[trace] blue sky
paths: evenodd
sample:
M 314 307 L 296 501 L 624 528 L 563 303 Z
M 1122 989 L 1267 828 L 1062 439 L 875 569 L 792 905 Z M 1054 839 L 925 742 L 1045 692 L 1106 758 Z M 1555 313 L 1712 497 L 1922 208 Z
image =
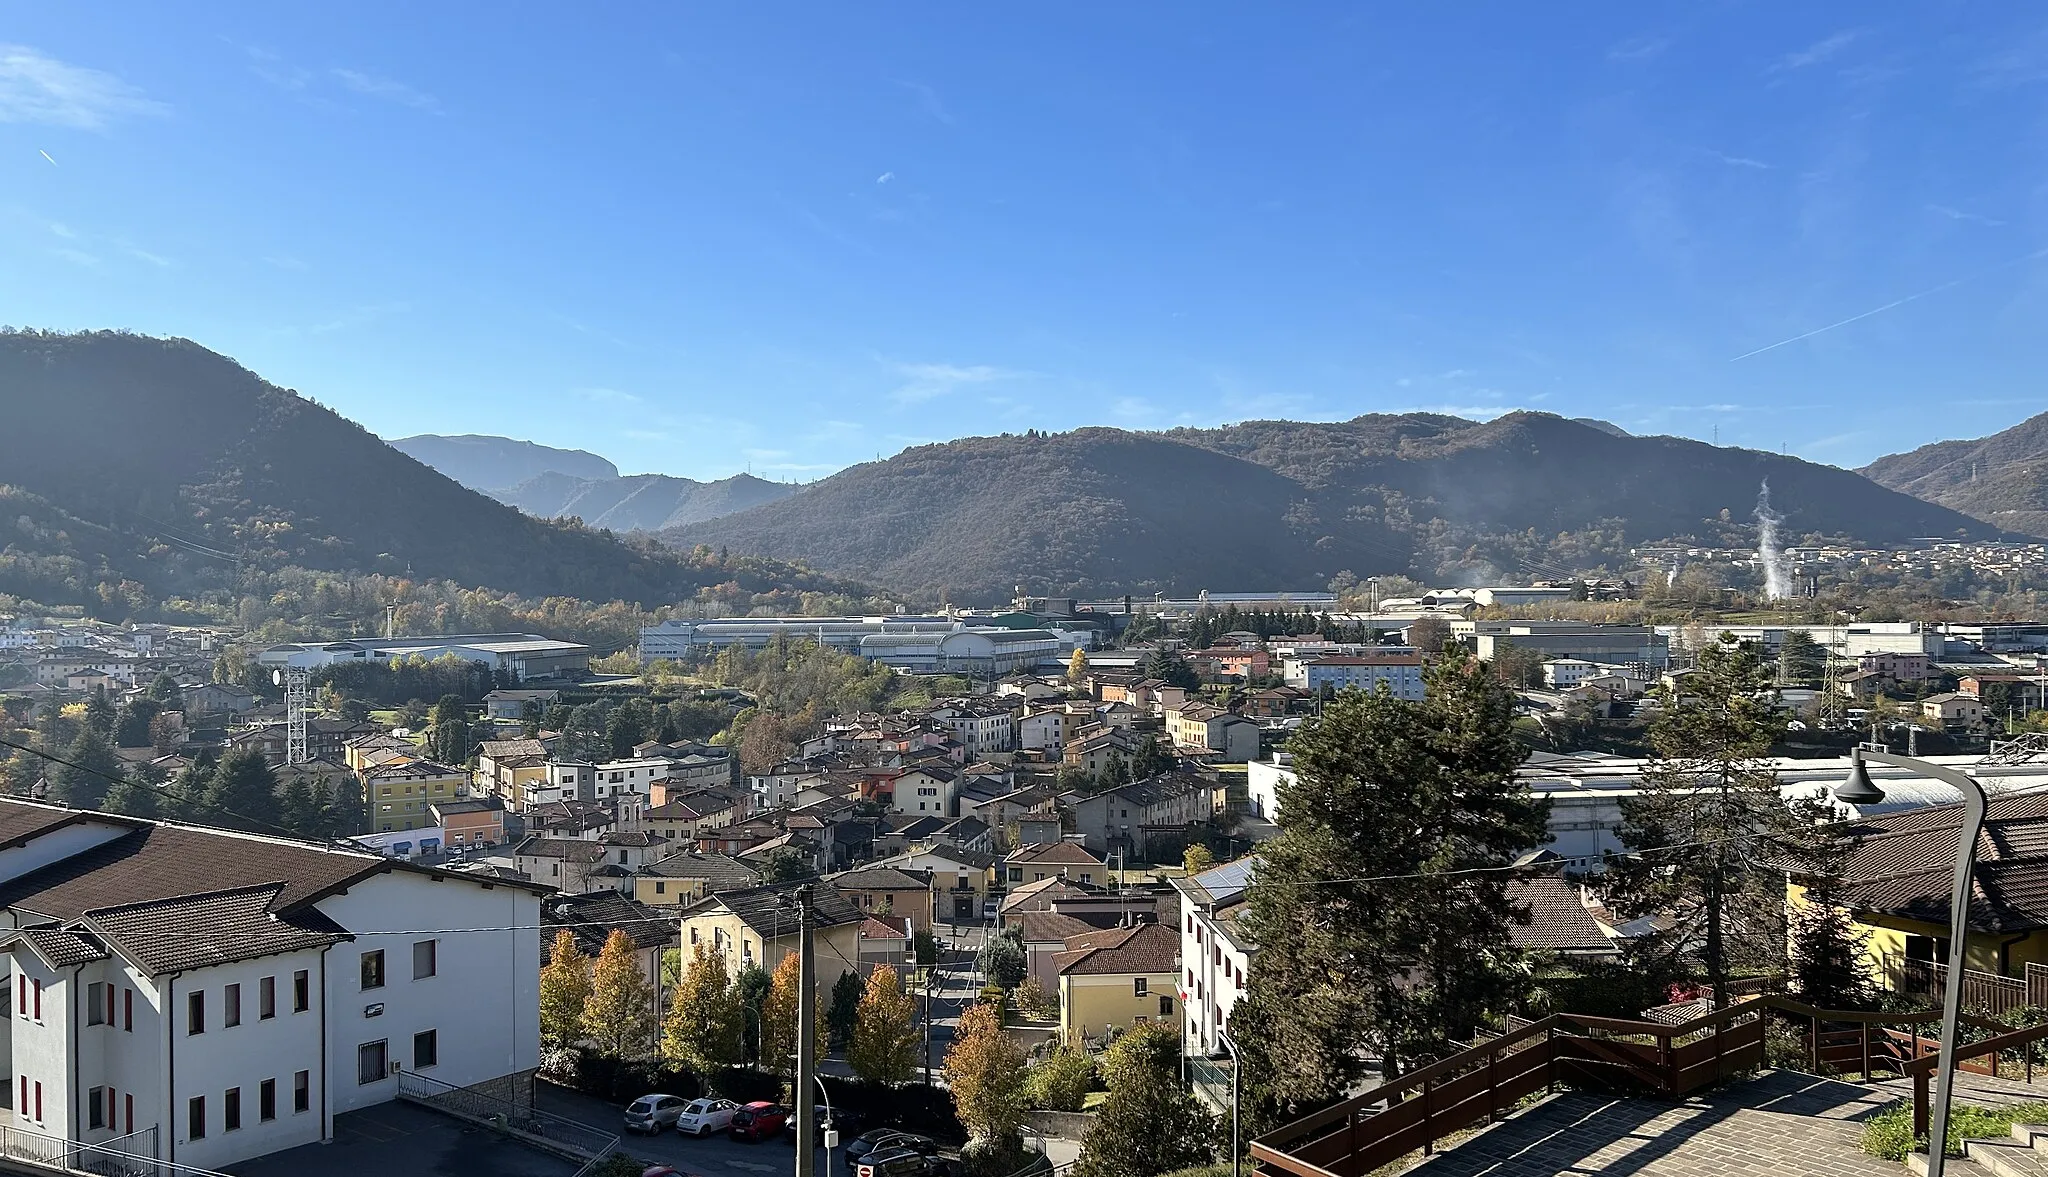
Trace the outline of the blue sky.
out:
M 488 432 L 599 451 L 628 470 L 806 479 L 913 444 L 963 435 L 1106 424 L 1138 428 L 1425 409 L 1485 417 L 1522 406 L 1858 465 L 1886 451 L 2004 428 L 2048 404 L 2048 14 L 2026 5 L 916 5 L 162 4 L 14 5 L 0 34 L 0 322 L 60 328 L 115 327 L 191 337 L 384 433 Z

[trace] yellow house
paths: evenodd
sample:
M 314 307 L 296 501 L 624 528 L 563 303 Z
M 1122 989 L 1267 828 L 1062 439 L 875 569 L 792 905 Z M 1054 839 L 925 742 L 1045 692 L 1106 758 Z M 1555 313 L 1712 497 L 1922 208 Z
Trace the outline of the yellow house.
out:
M 813 895 L 813 926 L 815 973 L 820 1002 L 829 1002 L 831 988 L 845 972 L 857 972 L 860 951 L 859 928 L 864 916 L 827 882 L 779 884 L 711 894 L 680 909 L 681 951 L 687 958 L 697 944 L 725 954 L 734 969 L 757 965 L 771 974 L 784 957 L 799 951 L 799 917 L 795 893 L 800 886 L 810 885 Z
M 422 759 L 395 761 L 369 769 L 364 775 L 364 792 L 372 832 L 400 831 L 433 826 L 434 818 L 428 808 L 434 804 L 450 802 L 463 795 L 469 779 L 467 772 Z
M 935 876 L 929 871 L 915 871 L 892 867 L 866 867 L 834 875 L 830 881 L 864 915 L 890 918 L 899 923 L 904 918 L 909 918 L 917 930 L 931 930 L 934 907 Z
M 696 902 L 708 894 L 732 890 L 743 890 L 760 885 L 761 873 L 755 866 L 730 855 L 684 850 L 666 856 L 641 868 L 634 881 L 634 898 L 642 903 L 657 907 L 678 907 Z
M 480 745 L 474 780 L 478 791 L 497 794 L 510 808 L 521 805 L 526 795 L 526 785 L 533 783 L 546 783 L 548 760 L 544 744 L 535 739 L 484 740 Z
M 1178 1026 L 1180 1015 L 1178 992 L 1180 977 L 1178 929 L 1154 923 L 1075 935 L 1066 940 L 1067 950 L 1052 957 L 1058 973 L 1062 1040 L 1072 1042 L 1102 1034 L 1110 1028 L 1126 1029 L 1156 1021 Z
M 1865 957 L 1870 976 L 1889 987 L 1898 987 L 1911 962 L 1946 963 L 1949 946 L 1949 915 L 1960 804 L 1946 804 L 1862 819 L 1844 832 L 1856 843 L 1832 888 L 1832 899 L 1868 933 Z M 2048 837 L 2048 795 L 2032 794 L 1993 799 L 1979 845 L 1970 927 L 1965 947 L 1967 967 L 1989 973 L 2022 977 L 2029 962 L 2048 964 L 2048 910 L 2036 899 L 2048 885 L 2048 861 L 2036 850 Z M 1787 910 L 1794 915 L 1811 903 L 1809 879 L 1788 880 Z

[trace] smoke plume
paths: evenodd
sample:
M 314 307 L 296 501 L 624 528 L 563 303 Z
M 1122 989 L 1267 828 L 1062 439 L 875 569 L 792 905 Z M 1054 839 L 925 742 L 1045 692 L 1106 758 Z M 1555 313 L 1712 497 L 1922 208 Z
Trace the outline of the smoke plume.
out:
M 1767 478 L 1762 484 L 1755 512 L 1759 533 L 1758 557 L 1763 571 L 1767 599 L 1774 601 L 1788 597 L 1788 572 L 1780 549 L 1778 529 L 1784 517 L 1772 510 Z

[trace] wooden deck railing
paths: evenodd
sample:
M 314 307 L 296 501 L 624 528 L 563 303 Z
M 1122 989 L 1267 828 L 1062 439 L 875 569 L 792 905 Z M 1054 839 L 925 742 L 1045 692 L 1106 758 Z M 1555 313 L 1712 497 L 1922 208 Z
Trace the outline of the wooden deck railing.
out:
M 1251 1142 L 1248 1154 L 1261 1169 L 1294 1177 L 1358 1177 L 1413 1152 L 1431 1153 L 1440 1139 L 1494 1118 L 1517 1100 L 1558 1083 L 1623 1089 L 1680 1097 L 1763 1065 L 1767 1021 L 1772 1014 L 1807 1022 L 1808 1064 L 1816 1072 L 1824 1065 L 1870 1078 L 1879 1070 L 1910 1074 L 1932 1073 L 1938 1043 L 1918 1029 L 1941 1018 L 1939 1009 L 1889 1014 L 1819 1009 L 1774 993 L 1743 1000 L 1678 1025 L 1560 1013 L 1516 1026 L 1501 1036 L 1394 1079 L 1383 1086 L 1286 1125 Z M 1993 1062 L 1964 1063 L 1965 1069 L 1990 1071 L 1997 1051 L 2048 1037 L 2048 1026 L 2004 1033 L 1971 1046 L 1967 1060 L 1994 1054 Z M 1987 1019 L 1969 1018 L 1970 1024 L 2007 1032 L 2007 1027 Z
M 2032 1082 L 2033 1060 L 2032 1044 L 2048 1039 L 2048 1022 L 2040 1025 L 2012 1030 L 1971 1043 L 1958 1044 L 1955 1066 L 1958 1071 L 1997 1075 L 1997 1057 L 2000 1052 L 2017 1048 L 2023 1052 L 2026 1082 Z M 1900 1069 L 1913 1080 L 1913 1124 L 1916 1137 L 1930 1133 L 1930 1085 L 1939 1064 L 1938 1050 L 1908 1060 Z

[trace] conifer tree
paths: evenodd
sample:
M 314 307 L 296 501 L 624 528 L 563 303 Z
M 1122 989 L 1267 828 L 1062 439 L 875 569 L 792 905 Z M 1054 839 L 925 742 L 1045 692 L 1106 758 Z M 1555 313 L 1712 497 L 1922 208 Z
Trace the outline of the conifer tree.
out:
M 1008 1146 L 1018 1140 L 1027 1107 L 1025 1098 L 1026 1060 L 1022 1049 L 1003 1031 L 995 1005 L 977 1002 L 961 1015 L 953 1043 L 945 1057 L 942 1069 L 960 1121 L 974 1139 Z
M 899 1084 L 908 1081 L 917 1070 L 923 1043 L 917 1025 L 914 999 L 903 989 L 895 969 L 885 965 L 872 970 L 861 993 L 846 1060 L 859 1077 L 872 1083 Z
M 558 1049 L 572 1045 L 581 1038 L 585 1006 L 590 997 L 592 986 L 589 960 L 581 953 L 572 930 L 563 929 L 556 936 L 548 963 L 541 972 L 539 1021 L 542 1044 L 546 1049 Z
M 1784 724 L 1770 689 L 1774 673 L 1754 647 L 1725 636 L 1700 650 L 1695 669 L 1680 686 L 1659 688 L 1659 712 L 1649 731 L 1653 753 L 1642 774 L 1639 795 L 1622 800 L 1618 838 L 1635 854 L 1616 859 L 1606 873 L 1609 903 L 1628 919 L 1660 913 L 1676 916 L 1677 926 L 1660 944 L 1671 956 L 1697 956 L 1718 1006 L 1727 1004 L 1727 984 L 1738 965 L 1777 967 L 1785 955 L 1783 872 L 1811 858 L 1818 850 L 1823 803 L 1787 804 L 1768 755 Z
M 655 1022 L 653 986 L 642 973 L 632 939 L 625 931 L 616 929 L 610 933 L 591 969 L 590 993 L 584 1007 L 582 1025 L 584 1037 L 594 1043 L 599 1053 L 614 1060 L 625 1061 L 646 1057 L 653 1048 Z
M 125 777 L 124 766 L 105 734 L 89 724 L 84 726 L 63 753 L 63 762 L 55 764 L 49 776 L 49 799 L 78 808 L 99 809 L 110 788 Z
M 1389 1077 L 1469 1036 L 1517 975 L 1507 928 L 1525 915 L 1507 900 L 1507 876 L 1472 870 L 1500 866 L 1547 840 L 1545 810 L 1514 777 L 1524 752 L 1513 738 L 1514 695 L 1483 663 L 1448 655 L 1427 674 L 1425 702 L 1400 701 L 1387 692 L 1343 691 L 1289 742 L 1297 778 L 1280 786 L 1280 836 L 1261 844 L 1260 864 L 1248 893 L 1247 920 L 1260 947 L 1231 1026 L 1244 1055 L 1246 1117 L 1256 1123 L 1274 1123 L 1341 1095 L 1361 1077 L 1364 1057 L 1378 1057 Z
M 857 972 L 849 970 L 840 975 L 833 987 L 825 1018 L 831 1041 L 842 1048 L 851 1043 L 863 992 L 862 980 Z
M 1205 1164 L 1213 1158 L 1214 1119 L 1179 1082 L 1180 1044 L 1176 1028 L 1150 1023 L 1122 1034 L 1104 1055 L 1102 1066 L 1109 1092 L 1085 1134 L 1073 1177 L 1148 1177 Z
M 663 1059 L 689 1069 L 708 1081 L 743 1061 L 744 1015 L 741 997 L 728 971 L 725 955 L 698 944 L 676 987 L 663 1026 L 661 1051 Z

